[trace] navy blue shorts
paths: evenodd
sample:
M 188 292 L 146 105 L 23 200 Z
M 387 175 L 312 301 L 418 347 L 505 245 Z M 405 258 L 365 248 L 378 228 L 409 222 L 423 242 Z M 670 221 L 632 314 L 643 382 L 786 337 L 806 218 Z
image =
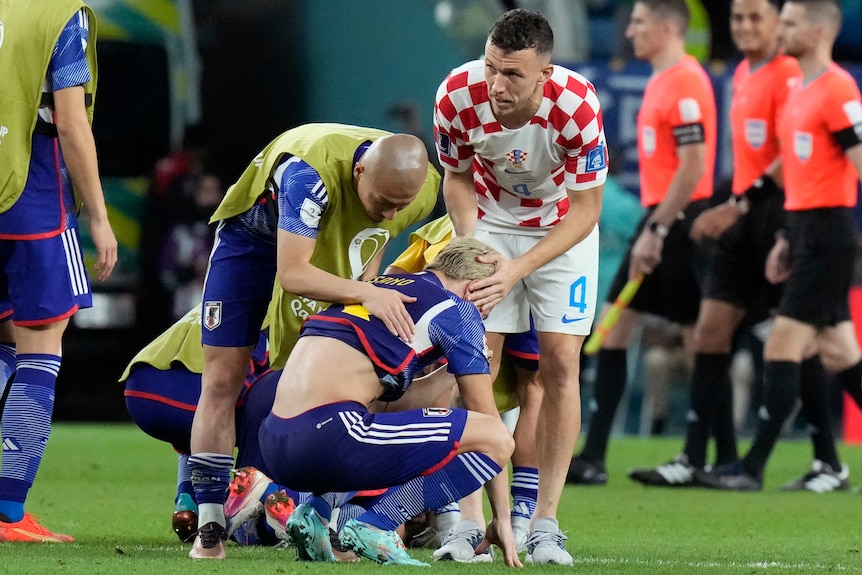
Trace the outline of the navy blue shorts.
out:
M 399 486 L 416 477 L 433 473 L 457 455 L 468 412 L 462 409 L 430 408 L 372 415 L 360 404 L 353 402 L 342 402 L 319 407 L 287 420 L 271 414 L 264 420 L 259 433 L 261 451 L 274 480 L 295 490 L 319 493 L 370 490 Z
M 190 453 L 190 438 L 192 423 L 201 391 L 201 375 L 191 372 L 180 364 L 168 370 L 160 370 L 147 364 L 137 364 L 131 371 L 126 381 L 124 394 L 128 413 L 139 428 L 151 437 L 171 444 L 180 453 Z
M 216 233 L 214 247 L 211 255 L 203 292 L 202 344 L 223 347 L 242 347 L 254 345 L 258 341 L 262 323 L 272 296 L 276 272 L 276 247 L 251 237 L 231 219 L 219 224 Z
M 515 366 L 528 371 L 538 371 L 539 353 L 538 335 L 534 327 L 531 326 L 531 330 L 526 332 L 505 335 L 503 351 L 510 359 Z
M 27 326 L 45 325 L 69 318 L 79 309 L 92 307 L 92 294 L 81 250 L 77 227 L 70 227 L 58 235 L 41 239 L 15 240 L 0 240 L 0 319 L 11 318 L 16 325 Z

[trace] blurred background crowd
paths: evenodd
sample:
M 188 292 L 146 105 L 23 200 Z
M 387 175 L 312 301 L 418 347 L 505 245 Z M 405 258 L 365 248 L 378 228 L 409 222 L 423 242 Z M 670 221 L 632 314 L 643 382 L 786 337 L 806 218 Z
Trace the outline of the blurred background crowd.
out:
M 290 127 L 309 122 L 342 122 L 416 134 L 425 141 L 434 160 L 431 117 L 435 90 L 448 71 L 466 60 L 481 56 L 490 25 L 504 11 L 518 7 L 539 10 L 555 29 L 554 61 L 581 72 L 595 84 L 602 103 L 612 169 L 603 205 L 600 299 L 608 287 L 639 216 L 635 115 L 650 72 L 648 63 L 634 61 L 624 33 L 633 0 L 368 0 L 359 3 L 327 0 L 260 0 L 240 4 L 225 0 L 166 0 L 146 4 L 129 0 L 89 0 L 99 19 L 99 95 L 94 127 L 106 198 L 120 247 L 120 263 L 107 284 L 95 286 L 94 308 L 77 313 L 67 337 L 56 411 L 59 420 L 123 420 L 127 418 L 118 376 L 133 354 L 199 301 L 213 232 L 207 220 L 229 185 L 264 144 Z M 617 431 L 646 435 L 683 431 L 691 358 L 682 350 L 679 332 L 671 323 L 649 322 L 629 352 L 634 360 L 625 406 L 618 415 Z M 692 15 L 686 50 L 704 62 L 713 82 L 720 115 L 716 202 L 726 200 L 731 172 L 727 118 L 732 70 L 740 58 L 729 37 L 729 1 L 686 0 Z M 754 422 L 751 405 L 757 405 L 760 341 L 756 324 L 740 343 L 733 370 L 737 424 L 744 433 Z M 862 84 L 862 0 L 843 0 L 844 24 L 834 55 Z M 583 402 L 590 401 L 590 364 L 585 365 Z M 390 260 L 406 245 L 406 233 L 386 252 Z M 841 391 L 833 393 L 836 418 L 840 415 Z

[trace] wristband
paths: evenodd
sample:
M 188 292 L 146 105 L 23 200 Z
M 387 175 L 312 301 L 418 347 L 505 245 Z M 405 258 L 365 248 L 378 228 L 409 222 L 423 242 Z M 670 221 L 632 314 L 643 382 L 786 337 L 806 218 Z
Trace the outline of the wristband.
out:
M 757 204 L 770 196 L 781 192 L 774 179 L 768 175 L 764 174 L 753 183 L 743 194 L 751 204 Z
M 669 233 L 669 229 L 654 219 L 647 224 L 647 230 L 651 233 L 663 239 L 667 237 Z

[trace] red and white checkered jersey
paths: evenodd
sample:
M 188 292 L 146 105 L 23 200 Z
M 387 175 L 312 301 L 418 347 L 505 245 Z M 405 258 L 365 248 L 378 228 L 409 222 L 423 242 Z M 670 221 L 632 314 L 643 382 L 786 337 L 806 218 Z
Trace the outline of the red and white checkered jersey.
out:
M 536 113 L 528 123 L 516 129 L 507 129 L 493 115 L 484 74 L 484 60 L 475 60 L 454 69 L 440 86 L 436 98 L 434 123 L 437 152 L 443 168 L 460 173 L 473 166 L 479 210 L 477 228 L 496 232 L 503 228 L 512 233 L 528 235 L 543 234 L 562 219 L 570 208 L 566 189 L 581 191 L 603 184 L 607 174 L 607 152 L 600 105 L 593 85 L 582 76 L 561 66 L 555 66 L 550 79 L 545 83 L 543 99 Z

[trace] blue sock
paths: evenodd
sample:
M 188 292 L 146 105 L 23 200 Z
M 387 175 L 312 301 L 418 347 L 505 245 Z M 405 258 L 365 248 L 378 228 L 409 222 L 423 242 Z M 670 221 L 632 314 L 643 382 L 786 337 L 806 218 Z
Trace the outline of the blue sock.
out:
M 178 453 L 177 478 L 177 499 L 182 494 L 190 494 L 194 499 L 194 491 L 191 479 L 191 472 L 188 464 L 189 454 Z
M 396 488 L 391 489 L 372 505 L 367 512 L 356 519 L 385 530 L 393 530 L 406 521 L 424 511 L 442 507 L 455 500 L 459 500 L 480 488 L 503 469 L 483 453 L 471 452 L 458 455 L 442 468 L 430 475 L 417 477 Z
M 338 507 L 337 525 L 336 532 L 340 532 L 347 521 L 360 517 L 366 511 L 364 507 L 351 503 L 346 503 Z
M 17 361 L 15 347 L 15 343 L 0 343 L 0 398 L 1 398 L 12 375 L 15 371 Z
M 306 499 L 304 503 L 310 505 L 324 521 L 328 523 L 331 518 L 332 508 L 325 495 L 324 496 L 312 494 Z
M 234 464 L 234 458 L 229 455 L 214 453 L 197 453 L 189 456 L 188 460 L 191 480 L 195 494 L 195 498 L 198 504 L 216 504 L 223 505 L 227 498 L 227 491 L 230 480 L 230 473 Z
M 31 487 L 42 459 L 51 428 L 55 384 L 61 361 L 59 356 L 47 354 L 21 354 L 17 360 L 17 375 L 12 384 L 0 422 L 2 433 L 3 454 L 0 469 L 0 513 L 12 522 L 20 521 L 24 516 L 24 502 Z
M 535 510 L 537 504 L 538 486 L 538 471 L 536 468 L 524 467 L 513 467 L 513 473 L 510 491 L 513 498 L 512 516 L 513 515 L 531 518 Z

